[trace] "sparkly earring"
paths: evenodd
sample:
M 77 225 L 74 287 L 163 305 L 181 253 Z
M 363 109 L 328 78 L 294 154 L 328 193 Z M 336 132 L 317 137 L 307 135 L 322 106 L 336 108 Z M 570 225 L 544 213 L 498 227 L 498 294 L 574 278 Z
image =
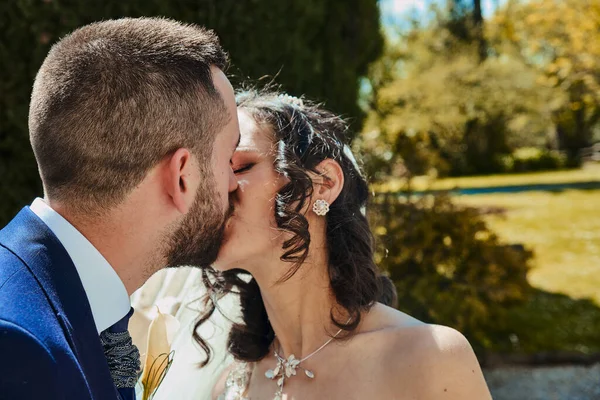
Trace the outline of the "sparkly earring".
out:
M 319 199 L 314 202 L 313 206 L 313 210 L 317 215 L 322 216 L 326 215 L 329 211 L 329 204 L 326 200 Z

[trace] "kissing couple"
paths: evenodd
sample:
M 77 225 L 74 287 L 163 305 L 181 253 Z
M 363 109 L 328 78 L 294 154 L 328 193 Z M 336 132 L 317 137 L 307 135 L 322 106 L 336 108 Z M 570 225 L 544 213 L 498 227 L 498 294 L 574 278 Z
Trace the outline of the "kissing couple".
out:
M 0 352 L 5 360 L 0 368 L 0 399 L 86 400 L 135 399 L 134 387 L 140 372 L 139 353 L 126 330 L 133 311 L 128 297 L 159 269 L 192 266 L 201 268 L 209 296 L 206 313 L 198 316 L 197 328 L 206 320 L 223 293 L 239 296 L 241 320 L 228 332 L 228 350 L 235 360 L 210 393 L 197 393 L 197 399 L 491 399 L 473 350 L 463 335 L 451 328 L 427 324 L 378 302 L 382 278 L 373 258 L 373 239 L 365 213 L 370 189 L 348 145 L 348 128 L 343 119 L 310 101 L 274 92 L 246 91 L 236 94 L 227 78 L 227 56 L 214 33 L 200 27 L 159 18 L 129 18 L 90 24 L 74 31 L 52 46 L 34 81 L 29 113 L 29 133 L 45 195 L 22 209 L 0 233 Z M 198 333 L 194 337 L 210 357 L 210 349 Z

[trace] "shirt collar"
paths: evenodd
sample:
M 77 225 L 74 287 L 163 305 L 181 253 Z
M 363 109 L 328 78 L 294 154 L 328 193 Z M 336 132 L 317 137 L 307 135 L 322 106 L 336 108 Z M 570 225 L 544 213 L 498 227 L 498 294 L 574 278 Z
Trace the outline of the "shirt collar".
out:
M 29 208 L 48 226 L 61 243 L 72 260 L 78 273 L 89 302 L 98 333 L 100 333 L 124 317 L 131 310 L 130 300 L 124 284 L 108 262 L 102 255 L 78 230 L 40 198 L 36 198 Z

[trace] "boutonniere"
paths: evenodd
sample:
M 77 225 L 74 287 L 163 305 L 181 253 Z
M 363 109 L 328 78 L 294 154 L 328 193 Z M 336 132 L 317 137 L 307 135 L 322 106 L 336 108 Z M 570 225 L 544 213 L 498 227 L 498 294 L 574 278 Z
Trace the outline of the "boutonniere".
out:
M 160 385 L 172 363 L 173 359 L 174 353 L 171 349 L 171 345 L 174 337 L 180 325 L 177 319 L 171 315 L 161 313 L 157 306 L 157 315 L 149 325 L 148 332 L 146 357 L 140 381 L 143 387 L 143 391 L 142 400 L 151 400 Z

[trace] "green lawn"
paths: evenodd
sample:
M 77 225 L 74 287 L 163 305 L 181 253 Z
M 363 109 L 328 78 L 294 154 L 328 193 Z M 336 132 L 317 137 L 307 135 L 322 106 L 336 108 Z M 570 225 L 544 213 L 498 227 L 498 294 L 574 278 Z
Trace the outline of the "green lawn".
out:
M 500 194 L 461 196 L 456 198 L 459 203 L 477 207 L 500 207 L 505 210 L 505 214 L 493 214 L 486 217 L 490 227 L 507 243 L 522 243 L 534 250 L 533 268 L 529 275 L 531 285 L 544 290 L 563 293 L 575 298 L 590 297 L 600 306 L 600 190 L 586 191 L 569 190 L 562 192 L 529 192 L 514 194 Z
M 521 193 L 460 196 L 455 198 L 458 203 L 498 212 L 487 214 L 485 218 L 492 230 L 496 232 L 503 241 L 509 243 L 522 243 L 535 252 L 528 280 L 536 289 L 527 303 L 511 310 L 511 324 L 516 342 L 509 346 L 504 343 L 496 343 L 496 351 L 538 352 L 543 351 L 572 351 L 586 353 L 600 353 L 600 257 L 600 190 L 569 190 L 560 192 L 525 192 Z M 464 178 L 451 181 L 447 180 L 435 186 L 440 187 L 453 182 L 462 187 L 476 187 L 485 181 L 491 186 L 510 184 L 555 183 L 600 180 L 600 168 L 596 166 L 582 171 L 572 171 L 542 174 L 477 178 Z
M 592 181 L 596 181 L 600 180 L 600 164 L 590 164 L 584 168 L 571 170 L 548 172 L 518 174 L 496 175 L 453 178 L 447 178 L 436 180 L 423 176 L 414 178 L 412 184 L 414 190 L 425 190 L 429 189 L 438 190 L 448 190 L 456 188 L 474 188 L 511 185 L 546 184 L 559 183 L 568 183 Z M 374 190 L 378 192 L 397 191 L 402 190 L 406 182 L 401 179 L 394 179 L 382 184 L 375 185 Z
M 583 168 L 571 170 L 548 172 L 484 176 L 453 178 L 446 178 L 435 181 L 431 186 L 434 189 L 446 190 L 458 187 L 464 188 L 469 187 L 483 187 L 513 185 L 542 184 L 565 183 L 596 181 L 600 181 L 600 164 L 590 164 Z M 428 181 L 423 178 L 418 178 L 422 181 L 418 184 L 422 185 Z
M 535 257 L 529 278 L 532 285 L 540 289 L 567 294 L 575 298 L 590 297 L 600 306 L 600 190 L 569 190 L 560 192 L 535 192 L 487 194 L 454 197 L 459 203 L 485 209 L 501 209 L 504 213 L 487 215 L 486 220 L 490 226 L 506 243 L 522 243 L 535 251 Z M 517 185 L 565 183 L 600 181 L 600 164 L 592 164 L 580 169 L 537 173 L 482 176 L 472 177 L 450 178 L 435 180 L 424 177 L 416 177 L 412 183 L 414 190 L 446 190 L 456 188 L 472 188 Z M 403 188 L 404 181 L 398 179 L 374 186 L 375 191 L 397 191 Z

